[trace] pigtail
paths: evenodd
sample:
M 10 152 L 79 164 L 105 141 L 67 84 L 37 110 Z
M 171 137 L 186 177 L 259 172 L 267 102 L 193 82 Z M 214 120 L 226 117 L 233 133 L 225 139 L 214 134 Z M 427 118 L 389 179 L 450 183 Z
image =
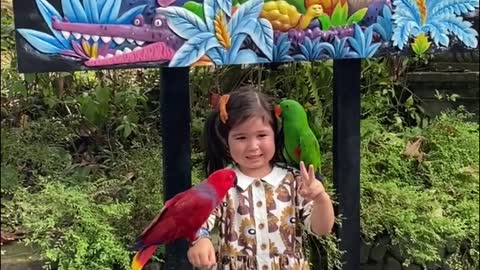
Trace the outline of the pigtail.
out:
M 227 167 L 227 159 L 229 155 L 227 150 L 227 146 L 221 128 L 222 123 L 220 123 L 219 115 L 219 111 L 214 111 L 210 113 L 205 122 L 204 127 L 202 139 L 203 149 L 205 153 L 204 164 L 204 170 L 207 176 L 215 171 Z

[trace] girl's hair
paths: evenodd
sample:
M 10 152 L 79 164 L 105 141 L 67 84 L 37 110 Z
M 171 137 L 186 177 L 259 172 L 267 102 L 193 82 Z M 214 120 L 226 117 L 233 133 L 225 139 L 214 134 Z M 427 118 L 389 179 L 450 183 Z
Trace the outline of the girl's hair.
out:
M 203 146 L 205 153 L 205 164 L 204 164 L 206 175 L 209 175 L 215 171 L 224 168 L 232 162 L 228 147 L 228 135 L 231 129 L 252 117 L 261 117 L 270 124 L 274 133 L 274 137 L 276 148 L 272 163 L 280 162 L 282 158 L 281 152 L 282 146 L 282 139 L 279 132 L 278 123 L 275 116 L 273 101 L 262 93 L 255 91 L 251 86 L 243 86 L 229 93 L 230 96 L 226 105 L 226 111 L 228 114 L 228 120 L 224 124 L 220 119 L 218 110 L 216 109 L 210 113 L 205 122 L 202 139 Z

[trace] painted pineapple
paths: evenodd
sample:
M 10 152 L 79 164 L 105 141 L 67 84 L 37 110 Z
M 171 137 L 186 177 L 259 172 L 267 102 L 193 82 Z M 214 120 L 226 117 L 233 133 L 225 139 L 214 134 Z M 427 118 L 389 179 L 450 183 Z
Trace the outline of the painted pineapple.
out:
M 270 21 L 274 30 L 278 30 L 284 32 L 288 31 L 289 29 L 293 29 L 302 30 L 307 28 L 313 19 L 323 14 L 323 9 L 322 5 L 318 4 L 313 4 L 307 7 L 305 14 L 301 14 L 294 6 L 283 0 L 277 1 L 269 1 L 264 3 L 263 8 L 259 16 Z

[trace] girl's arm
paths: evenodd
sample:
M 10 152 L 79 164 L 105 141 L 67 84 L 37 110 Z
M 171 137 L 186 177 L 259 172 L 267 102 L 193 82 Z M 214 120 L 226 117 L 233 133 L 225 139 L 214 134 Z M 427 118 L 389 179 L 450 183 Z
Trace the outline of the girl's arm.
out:
M 311 231 L 317 235 L 326 235 L 331 233 L 334 224 L 335 218 L 333 206 L 331 199 L 327 192 L 323 191 L 314 198 L 313 203 L 311 215 Z M 320 181 L 318 181 L 320 184 L 321 185 Z

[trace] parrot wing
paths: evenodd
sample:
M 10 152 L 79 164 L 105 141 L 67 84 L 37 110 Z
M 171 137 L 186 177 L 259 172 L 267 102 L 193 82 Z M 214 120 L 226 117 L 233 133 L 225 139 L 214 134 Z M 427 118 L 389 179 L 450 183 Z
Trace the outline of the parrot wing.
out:
M 299 139 L 300 146 L 301 152 L 300 156 L 300 160 L 303 160 L 306 166 L 313 165 L 315 172 L 319 172 L 321 164 L 321 155 L 318 141 L 315 136 L 313 132 L 308 128 L 307 131 L 302 134 Z
M 190 189 L 175 196 L 167 202 L 162 210 L 146 228 L 139 237 L 138 239 L 142 241 L 145 246 L 150 245 L 157 245 L 174 241 L 179 239 L 192 238 L 198 229 L 208 218 L 210 214 L 214 209 L 214 200 L 209 196 L 203 192 L 196 192 L 196 189 Z M 191 215 L 192 212 L 195 211 L 195 215 Z

